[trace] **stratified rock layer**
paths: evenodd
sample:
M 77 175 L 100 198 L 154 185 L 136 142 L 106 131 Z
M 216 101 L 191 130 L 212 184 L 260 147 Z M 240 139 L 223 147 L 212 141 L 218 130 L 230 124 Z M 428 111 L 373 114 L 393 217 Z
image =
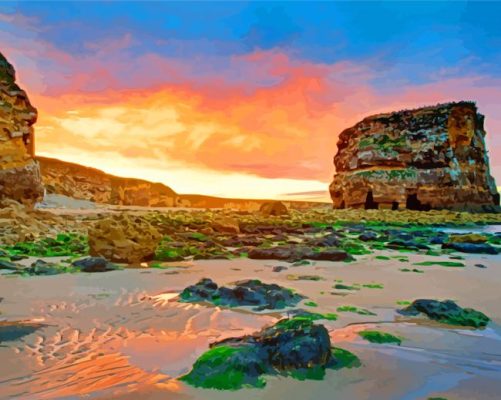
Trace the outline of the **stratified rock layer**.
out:
M 0 52 L 0 200 L 7 198 L 22 202 L 28 205 L 32 205 L 43 196 L 43 189 L 38 164 L 33 160 L 34 148 L 33 126 L 37 118 L 37 111 L 31 104 L 26 94 L 15 82 L 15 72 L 13 67 Z
M 485 143 L 484 116 L 478 113 L 475 104 L 471 102 L 459 102 L 371 116 L 342 132 L 339 137 L 338 148 L 334 161 L 337 172 L 330 186 L 330 192 L 334 208 L 376 208 L 395 209 L 404 208 L 420 210 L 437 209 L 446 209 L 490 212 L 499 210 L 499 194 L 489 170 L 489 161 Z

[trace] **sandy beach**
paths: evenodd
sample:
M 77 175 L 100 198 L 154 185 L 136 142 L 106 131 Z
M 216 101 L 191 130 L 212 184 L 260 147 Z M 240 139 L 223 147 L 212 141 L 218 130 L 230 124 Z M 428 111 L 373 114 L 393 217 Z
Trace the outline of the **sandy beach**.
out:
M 171 263 L 169 268 L 128 269 L 100 274 L 68 274 L 26 277 L 4 275 L 0 276 L 1 320 L 27 320 L 41 325 L 34 332 L 0 346 L 0 359 L 10 361 L 0 366 L 0 397 L 29 399 L 64 398 L 134 399 L 139 397 L 155 399 L 221 399 L 250 398 L 275 399 L 335 398 L 344 399 L 424 399 L 437 396 L 454 399 L 497 399 L 501 388 L 501 314 L 499 299 L 501 255 L 466 255 L 463 268 L 423 267 L 424 273 L 401 272 L 401 268 L 417 262 L 449 259 L 387 250 L 358 257 L 356 262 L 320 262 L 295 267 L 285 262 L 242 259 L 199 261 Z M 277 320 L 287 312 L 256 313 L 249 309 L 227 309 L 205 304 L 185 304 L 177 301 L 177 295 L 185 287 L 198 281 L 201 277 L 209 277 L 221 284 L 229 284 L 240 279 L 255 278 L 294 289 L 316 303 L 319 307 L 300 306 L 311 311 L 328 313 L 343 305 L 352 305 L 372 311 L 374 316 L 338 311 L 339 320 L 326 322 L 333 343 L 351 351 L 361 359 L 362 367 L 328 372 L 324 381 L 298 381 L 290 378 L 272 377 L 264 389 L 245 389 L 235 392 L 195 389 L 175 379 L 188 372 L 196 358 L 206 351 L 210 342 L 228 337 L 249 334 Z M 493 319 L 486 329 L 474 330 L 407 318 L 397 314 L 397 301 L 409 301 L 418 298 L 452 299 L 462 306 L 477 308 Z M 401 346 L 371 344 L 356 334 L 367 328 L 376 328 L 405 338 Z M 382 288 L 364 288 L 354 291 L 332 289 L 336 281 L 348 284 L 379 284 Z M 300 275 L 317 275 L 319 280 L 294 280 Z M 278 265 L 289 266 L 288 270 L 272 273 L 272 267 Z M 388 256 L 390 260 L 377 259 L 378 254 Z M 486 268 L 474 267 L 481 262 Z

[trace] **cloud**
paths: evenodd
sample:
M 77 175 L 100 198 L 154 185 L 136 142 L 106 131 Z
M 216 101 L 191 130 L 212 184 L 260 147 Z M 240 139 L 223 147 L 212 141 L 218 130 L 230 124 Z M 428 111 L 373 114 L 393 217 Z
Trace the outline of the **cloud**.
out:
M 51 156 L 74 159 L 119 174 L 159 180 L 171 185 L 175 190 L 241 197 L 259 193 L 260 198 L 265 187 L 276 196 L 301 191 L 307 196 L 323 191 L 335 171 L 332 162 L 339 133 L 367 115 L 454 100 L 477 99 L 481 112 L 485 113 L 493 170 L 501 181 L 501 118 L 497 113 L 501 100 L 501 80 L 482 75 L 455 77 L 445 74 L 440 82 L 374 86 L 378 73 L 368 62 L 346 60 L 328 64 L 302 59 L 283 49 L 274 48 L 230 56 L 189 54 L 185 57 L 171 58 L 150 52 L 133 55 L 132 49 L 139 41 L 131 32 L 100 42 L 87 42 L 85 54 L 69 54 L 40 39 L 29 27 L 33 20 L 23 20 L 23 32 L 1 31 L 0 38 L 5 53 L 14 63 L 22 83 L 40 114 L 36 128 L 38 152 Z

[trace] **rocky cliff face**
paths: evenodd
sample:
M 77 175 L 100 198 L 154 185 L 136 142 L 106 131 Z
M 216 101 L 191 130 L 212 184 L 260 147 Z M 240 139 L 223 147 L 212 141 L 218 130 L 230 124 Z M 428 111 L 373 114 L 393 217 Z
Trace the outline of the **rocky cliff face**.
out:
M 117 177 L 96 169 L 55 159 L 40 157 L 36 157 L 39 162 L 43 181 L 48 194 L 62 194 L 73 198 L 93 201 L 99 203 L 118 205 L 135 206 L 170 207 L 177 205 L 178 196 L 171 188 L 159 183 L 154 183 L 138 179 Z
M 336 174 L 330 186 L 330 192 L 334 208 L 403 208 L 423 210 L 432 209 L 445 209 L 479 211 L 498 211 L 499 194 L 489 171 L 489 161 L 485 143 L 484 116 L 478 113 L 475 104 L 471 102 L 459 102 L 371 116 L 340 133 L 337 153 L 334 159 Z
M 26 94 L 15 82 L 15 72 L 13 67 L 6 59 L 0 52 L 0 200 L 7 198 L 19 201 L 31 206 L 44 195 L 38 164 L 33 160 L 34 150 L 34 137 L 33 126 L 37 118 L 37 111 L 30 103 Z

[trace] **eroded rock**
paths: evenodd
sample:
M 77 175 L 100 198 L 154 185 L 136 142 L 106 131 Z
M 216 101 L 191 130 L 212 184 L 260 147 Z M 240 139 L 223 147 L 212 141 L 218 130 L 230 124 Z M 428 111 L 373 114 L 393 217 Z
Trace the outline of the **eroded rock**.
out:
M 14 68 L 0 52 L 0 199 L 12 199 L 31 206 L 43 197 L 43 187 L 38 164 L 34 159 L 34 133 L 33 126 L 37 119 L 37 111 L 31 104 L 26 93 L 17 86 Z
M 334 159 L 336 174 L 330 186 L 330 192 L 334 208 L 401 209 L 427 210 L 432 209 L 445 209 L 479 211 L 499 211 L 499 195 L 494 180 L 490 174 L 488 154 L 485 143 L 484 116 L 478 113 L 475 104 L 471 102 L 458 102 L 371 116 L 342 132 L 337 145 L 338 151 Z
M 138 263 L 144 261 L 152 260 L 155 255 L 155 251 L 162 238 L 161 234 L 143 217 L 124 214 L 119 215 L 113 215 L 100 220 L 93 226 L 89 228 L 89 247 L 91 256 L 100 256 L 113 262 L 124 263 Z

